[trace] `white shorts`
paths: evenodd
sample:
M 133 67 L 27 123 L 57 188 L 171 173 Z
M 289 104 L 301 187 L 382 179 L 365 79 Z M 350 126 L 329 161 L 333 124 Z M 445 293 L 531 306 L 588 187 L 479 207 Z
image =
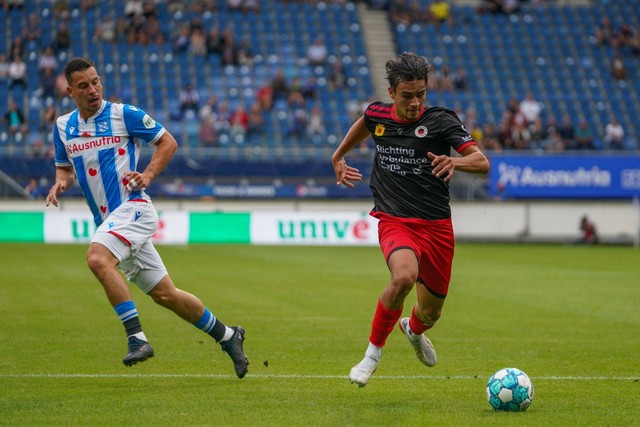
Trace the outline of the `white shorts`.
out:
M 149 293 L 157 284 L 168 273 L 160 256 L 150 240 L 156 230 L 158 222 L 157 213 L 152 203 L 140 201 L 129 201 L 124 203 L 111 213 L 97 229 L 90 243 L 99 243 L 106 247 L 120 262 L 118 267 L 130 282 L 135 284 L 145 293 Z

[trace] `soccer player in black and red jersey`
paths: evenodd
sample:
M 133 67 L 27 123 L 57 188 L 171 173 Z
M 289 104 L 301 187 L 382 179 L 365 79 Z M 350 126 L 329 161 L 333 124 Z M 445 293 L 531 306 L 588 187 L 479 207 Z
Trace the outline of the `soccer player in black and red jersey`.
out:
M 368 346 L 363 360 L 350 370 L 350 381 L 363 387 L 378 367 L 384 345 L 396 322 L 413 347 L 419 360 L 428 367 L 436 364 L 436 354 L 432 343 L 423 333 L 432 327 L 440 317 L 449 286 L 454 249 L 454 237 L 451 219 L 449 182 L 456 170 L 471 173 L 487 173 L 490 164 L 453 110 L 425 105 L 430 66 L 426 58 L 406 52 L 386 62 L 386 72 L 389 85 L 388 91 L 393 103 L 373 102 L 367 108 L 363 116 L 354 123 L 332 156 L 332 161 L 338 184 L 352 188 L 363 177 L 358 169 L 347 165 L 344 156 L 371 135 L 375 144 L 375 156 L 370 183 L 374 205 L 371 215 L 379 220 L 378 226 L 379 242 L 391 275 L 379 298 L 372 323 Z M 416 283 L 417 302 L 413 307 L 410 317 L 401 318 L 405 299 Z M 452 147 L 459 155 L 451 157 Z

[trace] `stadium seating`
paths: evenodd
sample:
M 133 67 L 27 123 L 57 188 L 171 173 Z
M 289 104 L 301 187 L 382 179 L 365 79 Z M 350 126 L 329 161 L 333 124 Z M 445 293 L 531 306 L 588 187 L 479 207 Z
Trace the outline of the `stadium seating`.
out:
M 312 141 L 305 135 L 290 135 L 287 106 L 277 102 L 272 111 L 266 112 L 263 132 L 243 139 L 221 139 L 215 151 L 215 157 L 235 159 L 273 159 L 302 157 L 326 160 L 351 124 L 349 104 L 369 99 L 374 91 L 369 72 L 369 63 L 357 8 L 353 2 L 308 3 L 272 0 L 260 1 L 260 13 L 229 11 L 224 0 L 214 1 L 217 10 L 200 14 L 205 29 L 232 27 L 237 38 L 248 38 L 254 57 L 254 66 L 224 66 L 218 56 L 198 56 L 188 52 L 174 52 L 171 38 L 195 16 L 187 6 L 181 12 L 170 9 L 171 2 L 157 2 L 158 17 L 166 40 L 161 44 L 131 44 L 123 40 L 110 43 L 93 41 L 97 25 L 108 15 L 116 20 L 122 15 L 125 2 L 103 0 L 86 10 L 80 10 L 80 0 L 69 0 L 69 25 L 72 37 L 70 49 L 57 53 L 61 65 L 72 56 L 89 56 L 95 60 L 104 79 L 106 98 L 113 96 L 141 107 L 170 129 L 189 156 L 212 155 L 198 143 L 198 122 L 179 119 L 178 92 L 188 82 L 195 83 L 203 102 L 212 95 L 229 102 L 230 106 L 253 103 L 258 88 L 282 70 L 288 78 L 316 76 L 318 87 L 317 98 L 307 106 L 320 105 L 328 135 L 321 141 Z M 596 45 L 594 34 L 602 16 L 610 16 L 616 27 L 626 21 L 640 30 L 640 0 L 614 1 L 601 0 L 589 6 L 567 6 L 546 2 L 526 2 L 522 11 L 511 16 L 480 14 L 471 6 L 452 6 L 456 24 L 436 27 L 426 23 L 392 26 L 397 53 L 408 50 L 427 56 L 435 67 L 465 68 L 470 86 L 466 91 L 430 92 L 428 103 L 465 109 L 475 107 L 479 123 L 498 123 L 509 99 L 522 99 L 529 90 L 545 105 L 544 117 L 585 116 L 600 141 L 610 117 L 615 116 L 626 130 L 628 149 L 638 149 L 640 127 L 640 56 L 623 51 L 629 79 L 617 83 L 610 75 L 611 47 Z M 39 78 L 37 63 L 43 47 L 50 42 L 60 21 L 54 12 L 55 0 L 26 0 L 24 9 L 0 10 L 0 41 L 0 52 L 8 52 L 12 41 L 21 34 L 30 13 L 37 13 L 43 34 L 39 43 L 26 46 L 25 60 L 28 66 L 28 89 L 18 101 L 25 112 L 32 130 L 37 131 L 42 102 L 38 95 Z M 306 49 L 318 34 L 323 37 L 330 55 L 329 61 L 342 60 L 349 78 L 346 88 L 334 89 L 328 83 L 329 67 L 311 67 L 306 60 Z M 4 128 L 0 125 L 0 154 L 19 153 L 19 143 L 9 141 Z M 68 111 L 72 106 L 68 99 L 56 101 L 60 112 Z M 8 99 L 7 85 L 0 82 L 0 99 Z M 5 113 L 7 103 L 1 102 L 0 117 Z M 429 0 L 418 0 L 424 9 Z
M 509 99 L 523 100 L 528 91 L 533 92 L 536 99 L 544 104 L 546 117 L 554 115 L 559 121 L 566 113 L 577 122 L 577 117 L 585 117 L 599 139 L 603 139 L 605 127 L 611 117 L 616 117 L 626 131 L 628 148 L 636 149 L 640 128 L 640 56 L 623 49 L 629 79 L 617 83 L 611 76 L 610 63 L 615 51 L 609 46 L 598 46 L 595 41 L 595 31 L 603 16 L 610 16 L 616 29 L 626 21 L 640 30 L 640 0 L 624 1 L 603 1 L 590 6 L 559 6 L 543 2 L 539 5 L 526 3 L 520 13 L 510 15 L 478 14 L 473 6 L 454 7 L 455 25 L 438 27 L 425 23 L 393 26 L 399 51 L 413 51 L 428 57 L 436 68 L 446 64 L 452 69 L 465 68 L 469 82 L 469 90 L 464 92 L 432 92 L 429 96 L 430 103 L 451 106 L 458 104 L 465 110 L 471 106 L 475 108 L 480 123 L 498 123 Z M 424 9 L 429 1 L 420 0 Z

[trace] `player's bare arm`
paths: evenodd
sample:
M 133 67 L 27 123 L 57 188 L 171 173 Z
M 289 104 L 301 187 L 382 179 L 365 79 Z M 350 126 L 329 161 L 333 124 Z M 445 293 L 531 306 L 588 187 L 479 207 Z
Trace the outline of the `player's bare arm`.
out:
M 482 152 L 475 145 L 467 147 L 461 152 L 459 157 L 452 157 L 445 155 L 438 156 L 432 153 L 427 153 L 432 162 L 433 170 L 434 175 L 441 178 L 446 181 L 450 180 L 456 170 L 468 173 L 487 173 L 489 169 L 489 162 Z
M 371 135 L 364 124 L 364 117 L 360 117 L 351 127 L 341 143 L 332 156 L 332 162 L 337 180 L 337 185 L 344 185 L 350 188 L 354 187 L 353 181 L 361 181 L 362 175 L 358 169 L 347 165 L 344 156 L 355 147 Z
M 56 171 L 55 184 L 51 188 L 46 198 L 45 205 L 48 206 L 52 203 L 56 208 L 59 205 L 58 198 L 64 191 L 72 186 L 75 178 L 74 172 L 72 167 L 65 167 L 57 166 Z
M 169 132 L 165 132 L 156 143 L 156 149 L 149 164 L 143 172 L 134 171 L 128 172 L 123 175 L 123 179 L 127 181 L 127 187 L 132 191 L 138 188 L 147 188 L 156 176 L 164 169 L 171 159 L 177 149 L 177 143 L 174 138 Z

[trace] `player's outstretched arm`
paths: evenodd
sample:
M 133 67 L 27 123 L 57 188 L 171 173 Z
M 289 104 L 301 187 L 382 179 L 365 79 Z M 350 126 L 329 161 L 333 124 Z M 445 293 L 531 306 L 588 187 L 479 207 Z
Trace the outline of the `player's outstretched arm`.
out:
M 364 118 L 360 117 L 351 127 L 341 143 L 332 156 L 332 162 L 337 180 L 337 185 L 344 185 L 350 188 L 354 187 L 353 181 L 361 181 L 362 175 L 358 169 L 347 165 L 343 157 L 356 146 L 364 141 L 370 134 L 364 123 Z
M 56 172 L 55 183 L 50 189 L 45 201 L 45 205 L 48 207 L 52 202 L 55 207 L 59 207 L 58 197 L 68 188 L 72 186 L 75 178 L 73 170 L 71 167 L 61 167 L 56 167 Z

